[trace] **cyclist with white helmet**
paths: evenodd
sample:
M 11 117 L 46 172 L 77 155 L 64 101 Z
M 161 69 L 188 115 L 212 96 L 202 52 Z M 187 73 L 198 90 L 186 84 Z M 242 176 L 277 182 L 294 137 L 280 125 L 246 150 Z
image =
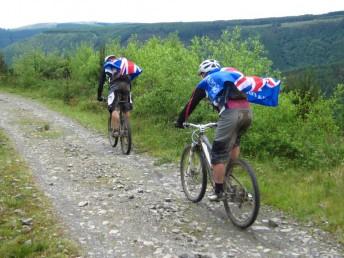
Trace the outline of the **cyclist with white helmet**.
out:
M 183 128 L 183 124 L 198 104 L 206 96 L 219 113 L 218 125 L 216 129 L 215 137 L 212 148 L 211 160 L 213 168 L 213 175 L 215 183 L 215 193 L 209 196 L 209 200 L 214 201 L 219 201 L 223 199 L 223 188 L 225 173 L 225 165 L 230 158 L 234 159 L 238 158 L 240 151 L 240 137 L 246 130 L 250 126 L 252 118 L 252 114 L 246 94 L 237 89 L 234 83 L 240 79 L 241 73 L 235 70 L 237 72 L 231 72 L 231 68 L 223 68 L 222 70 L 218 61 L 213 59 L 206 59 L 199 66 L 198 74 L 203 78 L 196 87 L 191 97 L 180 114 L 176 122 L 176 127 Z
M 97 99 L 99 101 L 103 101 L 102 93 L 103 91 L 104 84 L 108 79 L 109 85 L 109 94 L 107 99 L 108 101 L 108 109 L 111 114 L 112 120 L 112 128 L 114 128 L 113 136 L 115 137 L 118 136 L 119 120 L 119 110 L 122 109 L 125 114 L 129 117 L 129 112 L 133 109 L 131 93 L 131 81 L 139 75 L 142 71 L 142 69 L 132 62 L 123 57 L 118 58 L 114 55 L 109 55 L 105 57 L 103 66 L 102 67 L 99 79 Z

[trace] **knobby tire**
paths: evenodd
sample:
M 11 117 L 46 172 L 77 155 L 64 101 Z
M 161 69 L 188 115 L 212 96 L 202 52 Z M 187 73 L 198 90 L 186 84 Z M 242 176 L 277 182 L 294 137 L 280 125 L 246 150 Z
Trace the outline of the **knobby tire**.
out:
M 193 157 L 190 157 L 191 152 L 191 144 L 185 147 L 181 157 L 180 166 L 180 170 L 181 182 L 183 190 L 187 198 L 191 201 L 195 203 L 201 201 L 205 194 L 207 186 L 207 179 L 206 162 L 199 147 L 193 147 Z M 193 186 L 189 185 L 188 179 L 190 179 L 195 183 L 198 188 L 194 193 L 193 191 Z M 199 162 L 198 165 L 194 163 Z
M 111 113 L 108 119 L 108 135 L 110 144 L 112 147 L 116 147 L 118 142 L 118 137 L 113 137 L 113 134 L 112 136 L 113 132 L 111 122 Z
M 127 117 L 121 112 L 120 115 L 120 133 L 121 149 L 123 154 L 128 155 L 130 154 L 132 142 L 131 129 L 130 123 Z
M 257 218 L 260 206 L 260 196 L 258 184 L 254 171 L 250 165 L 246 161 L 242 160 L 235 160 L 230 166 L 236 167 L 240 166 L 248 175 L 251 182 L 252 187 L 251 191 L 252 197 L 253 201 L 253 209 L 249 217 L 242 221 L 237 218 L 234 214 L 234 208 L 231 208 L 230 202 L 227 198 L 223 201 L 225 208 L 227 214 L 232 223 L 240 228 L 244 229 L 252 225 Z M 238 180 L 235 182 L 241 182 L 236 176 L 234 171 L 234 174 L 229 176 L 226 173 L 226 177 L 225 188 L 227 189 L 228 180 L 234 180 L 235 177 Z M 227 167 L 227 173 L 230 168 L 231 167 Z

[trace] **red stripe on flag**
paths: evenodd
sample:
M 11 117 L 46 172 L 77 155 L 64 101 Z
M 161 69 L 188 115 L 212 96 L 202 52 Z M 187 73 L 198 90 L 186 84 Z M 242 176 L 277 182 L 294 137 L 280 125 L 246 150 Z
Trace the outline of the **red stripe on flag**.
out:
M 236 82 L 236 86 L 239 87 L 246 79 L 246 77 L 243 77 Z
M 262 78 L 255 76 L 252 77 L 255 83 L 255 86 L 253 90 L 251 91 L 255 92 L 259 91 L 264 85 L 264 82 Z

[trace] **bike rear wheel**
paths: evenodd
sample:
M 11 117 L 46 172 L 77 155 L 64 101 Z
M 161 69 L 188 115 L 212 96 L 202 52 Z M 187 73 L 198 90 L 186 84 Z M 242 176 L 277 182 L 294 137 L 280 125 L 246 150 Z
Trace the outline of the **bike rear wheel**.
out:
M 108 135 L 110 144 L 112 147 L 116 147 L 118 142 L 118 136 L 113 136 L 113 130 L 111 120 L 111 114 L 108 119 Z
M 184 150 L 181 157 L 180 166 L 180 170 L 181 182 L 183 190 L 187 198 L 188 199 L 193 202 L 197 202 L 201 201 L 204 196 L 206 190 L 207 184 L 207 174 L 204 157 L 203 156 L 200 149 L 197 147 L 193 147 L 189 144 Z
M 226 199 L 223 201 L 226 212 L 228 216 L 232 223 L 241 228 L 246 228 L 253 224 L 256 219 L 257 218 L 260 206 L 260 198 L 259 189 L 256 177 L 254 172 L 250 165 L 246 162 L 242 160 L 237 160 L 232 162 L 227 166 L 226 170 L 226 174 L 224 187 Z
M 131 134 L 131 128 L 130 123 L 127 116 L 121 112 L 120 113 L 120 135 L 121 149 L 123 154 L 129 155 L 131 150 L 132 139 Z

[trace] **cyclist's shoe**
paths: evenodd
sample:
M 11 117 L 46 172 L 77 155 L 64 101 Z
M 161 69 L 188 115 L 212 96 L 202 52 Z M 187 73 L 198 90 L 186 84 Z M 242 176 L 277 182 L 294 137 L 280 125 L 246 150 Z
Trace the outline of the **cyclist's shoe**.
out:
M 214 192 L 208 196 L 209 201 L 215 202 L 219 202 L 224 200 L 225 198 L 225 194 L 223 192 L 217 193 Z
M 112 133 L 112 137 L 118 137 L 119 135 L 119 130 L 114 129 Z

